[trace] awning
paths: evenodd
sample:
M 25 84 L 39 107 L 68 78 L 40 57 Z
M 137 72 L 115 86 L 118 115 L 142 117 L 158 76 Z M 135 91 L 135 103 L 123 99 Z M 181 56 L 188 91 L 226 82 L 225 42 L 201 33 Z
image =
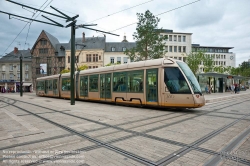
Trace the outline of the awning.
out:
M 31 83 L 23 83 L 23 86 L 31 86 L 33 84 Z

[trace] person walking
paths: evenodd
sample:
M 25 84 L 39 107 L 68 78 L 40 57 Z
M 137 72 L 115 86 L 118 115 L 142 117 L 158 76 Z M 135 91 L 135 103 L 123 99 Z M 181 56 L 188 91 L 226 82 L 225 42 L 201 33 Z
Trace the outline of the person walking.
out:
M 235 86 L 232 84 L 231 87 L 231 93 L 234 93 Z

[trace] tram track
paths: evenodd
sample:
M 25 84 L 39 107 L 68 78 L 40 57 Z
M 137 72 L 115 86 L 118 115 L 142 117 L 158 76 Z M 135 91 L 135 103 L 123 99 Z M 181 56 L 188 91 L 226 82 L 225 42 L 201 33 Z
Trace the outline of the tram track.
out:
M 185 144 L 180 144 L 176 142 L 172 142 L 170 143 L 174 144 L 181 146 L 184 146 L 184 148 L 188 148 L 195 149 L 199 151 L 206 151 L 213 154 L 217 154 L 219 153 L 215 152 L 208 150 L 205 149 L 201 150 L 201 148 L 197 147 L 195 148 L 191 146 L 191 147 Z M 154 137 L 151 137 L 151 139 L 158 140 L 164 140 L 165 143 L 166 141 L 166 140 L 160 138 L 160 139 L 156 137 L 152 136 Z M 122 138 L 118 138 L 117 140 L 111 141 L 107 143 L 111 143 L 115 141 L 115 142 L 118 141 L 122 140 Z M 142 136 L 145 134 L 137 133 L 133 133 L 136 134 L 140 134 Z M 37 106 L 41 107 L 39 105 L 35 105 Z M 130 138 L 130 136 L 126 137 L 129 138 Z M 47 108 L 45 107 L 45 109 L 49 109 Z M 111 127 L 110 124 L 109 127 Z M 167 141 L 169 143 L 171 142 Z M 27 103 L 30 104 L 32 103 Z M 240 103 L 242 103 L 241 101 Z M 208 113 L 210 113 L 209 111 Z M 148 138 L 150 138 L 149 136 Z M 157 164 L 158 166 L 158 163 Z

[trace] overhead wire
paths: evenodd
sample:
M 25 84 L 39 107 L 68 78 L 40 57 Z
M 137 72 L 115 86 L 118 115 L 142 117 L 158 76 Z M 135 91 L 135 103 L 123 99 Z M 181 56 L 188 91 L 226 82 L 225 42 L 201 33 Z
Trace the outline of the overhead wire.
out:
M 9 48 L 17 38 L 19 36 L 29 23 L 26 23 L 24 27 L 22 29 L 13 40 L 7 48 L 2 54 L 3 56 L 4 54 Z M 47 0 L 46 0 L 44 4 L 38 9 L 40 9 L 49 1 Z M 47 7 L 48 6 L 46 6 L 43 10 Z M 51 0 L 50 4 L 52 1 L 54 0 Z M 33 14 L 33 16 L 31 18 L 35 16 Z M 37 17 L 36 16 L 36 18 L 37 18 Z
M 197 0 L 192 2 L 191 2 L 187 4 L 180 6 L 170 10 L 154 15 L 157 16 L 170 12 L 184 7 L 195 3 L 201 0 Z M 121 27 L 114 30 L 108 32 L 113 32 L 124 28 L 132 25 L 138 23 L 136 22 L 129 24 Z

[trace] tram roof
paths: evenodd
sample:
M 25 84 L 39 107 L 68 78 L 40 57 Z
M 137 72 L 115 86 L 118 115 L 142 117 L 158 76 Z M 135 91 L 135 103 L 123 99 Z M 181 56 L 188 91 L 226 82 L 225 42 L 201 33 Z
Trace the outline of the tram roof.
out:
M 80 71 L 80 74 L 84 74 L 95 73 L 109 71 L 114 71 L 118 70 L 127 69 L 139 68 L 149 66 L 160 66 L 164 64 L 174 64 L 175 61 L 179 61 L 171 58 L 162 58 L 158 59 L 150 60 L 135 62 L 124 64 L 117 65 L 104 67 L 92 69 L 84 70 Z

